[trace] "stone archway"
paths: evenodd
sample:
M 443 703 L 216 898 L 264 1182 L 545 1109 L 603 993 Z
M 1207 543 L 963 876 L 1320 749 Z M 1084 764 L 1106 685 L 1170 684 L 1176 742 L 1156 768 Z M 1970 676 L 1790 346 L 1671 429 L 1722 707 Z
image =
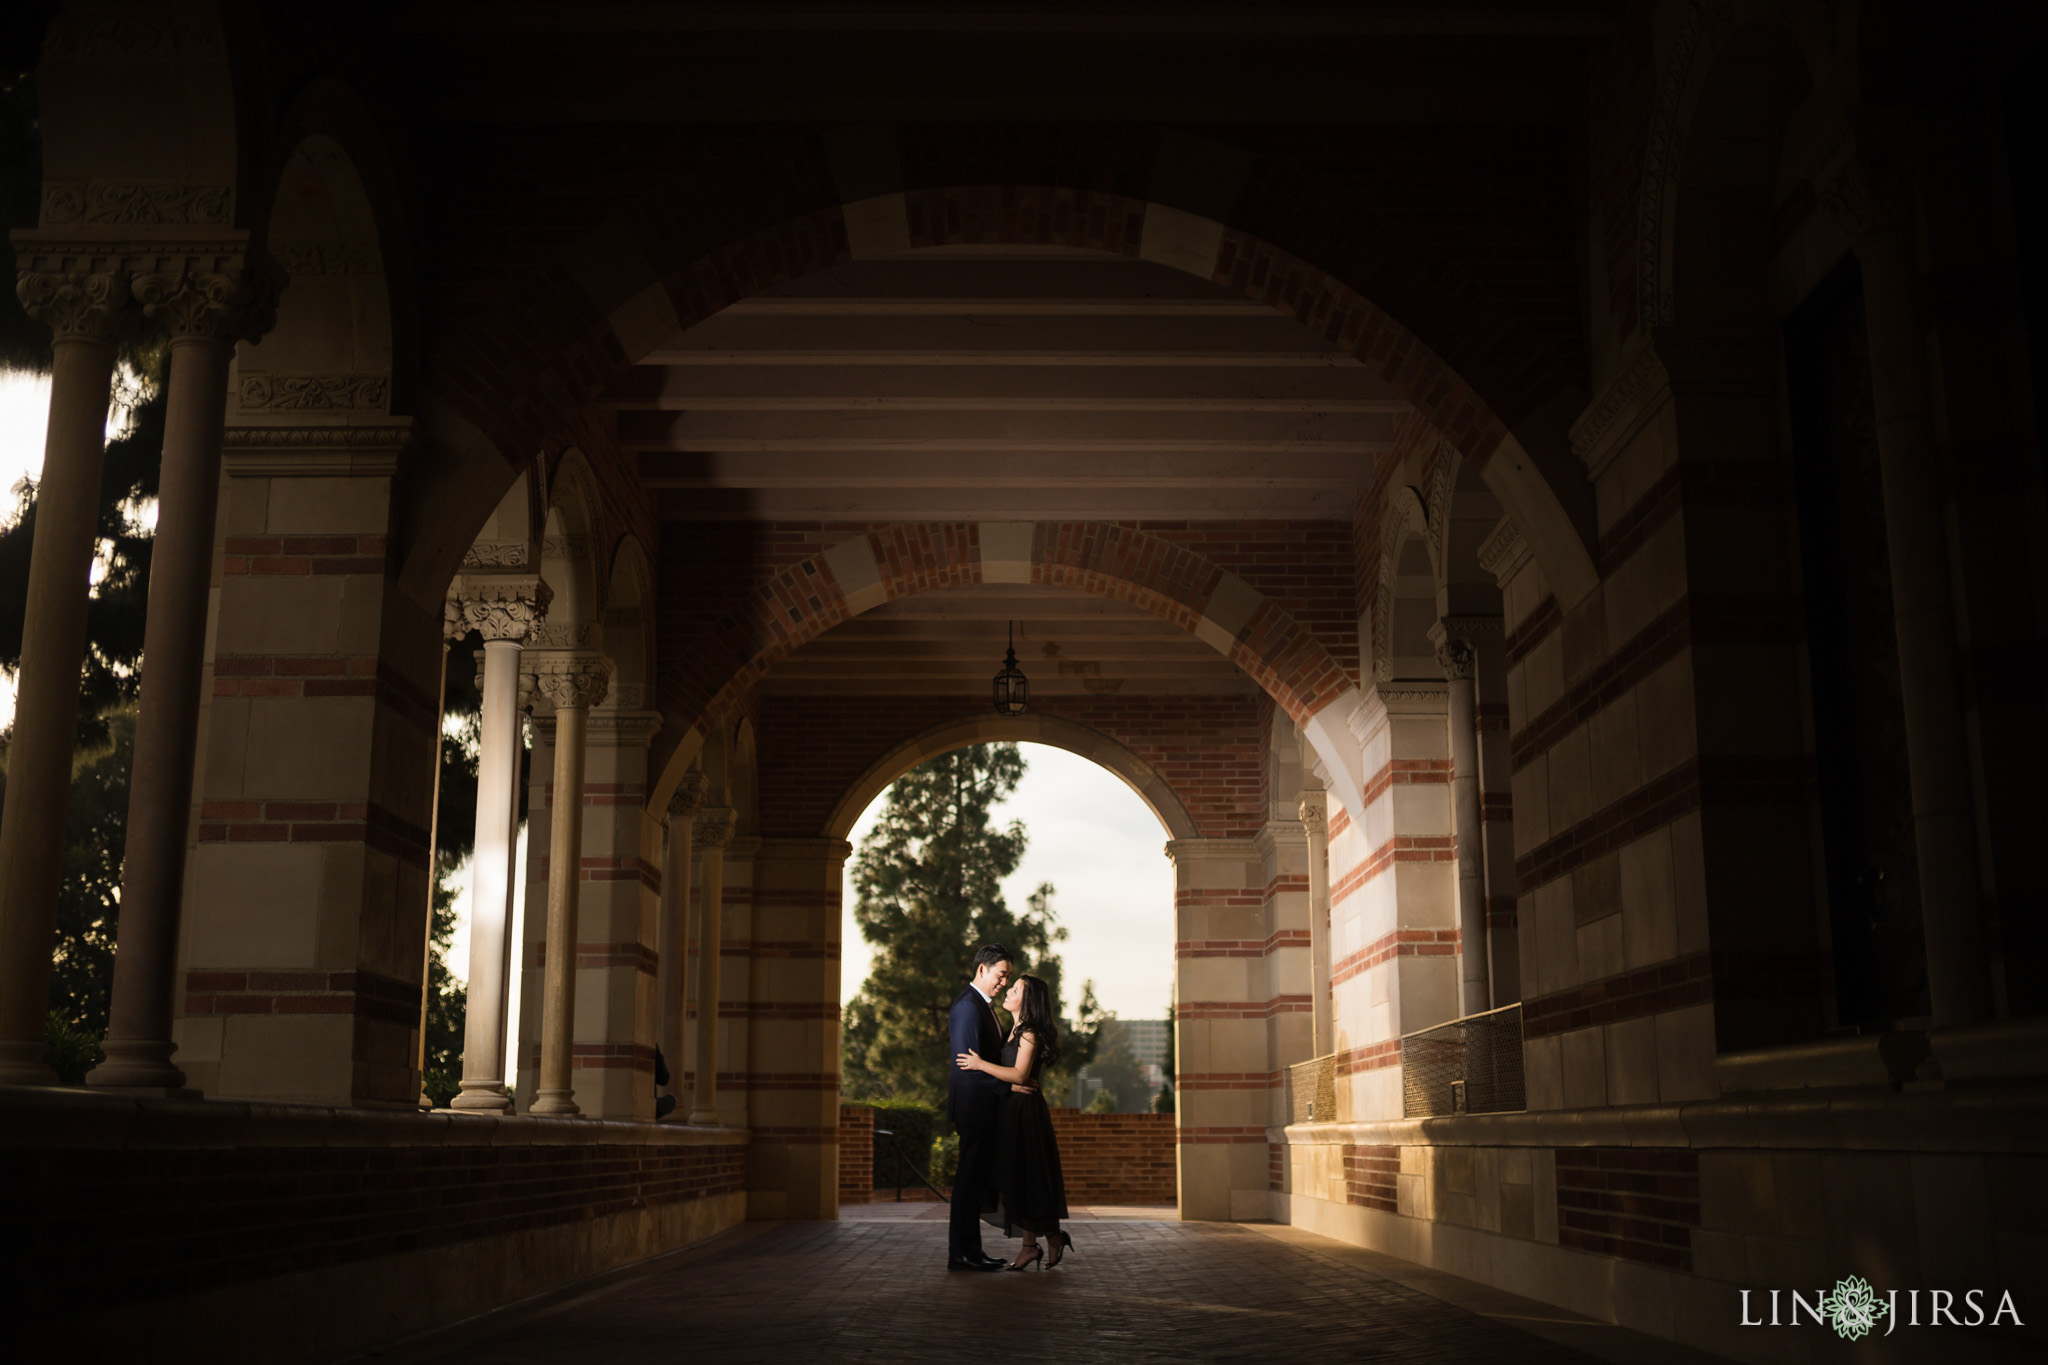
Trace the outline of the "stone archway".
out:
M 851 199 L 754 232 L 672 268 L 657 267 L 637 234 L 614 222 L 585 235 L 522 288 L 544 288 L 554 307 L 508 307 L 476 351 L 444 358 L 421 418 L 444 456 L 420 472 L 421 525 L 462 524 L 526 451 L 577 438 L 580 405 L 658 344 L 744 298 L 835 263 L 963 243 L 1063 246 L 1159 263 L 1217 284 L 1295 317 L 1381 375 L 1478 469 L 1510 513 L 1563 603 L 1577 602 L 1598 577 L 1579 527 L 1581 488 L 1561 498 L 1556 479 L 1576 479 L 1562 455 L 1543 461 L 1526 449 L 1494 404 L 1415 332 L 1342 277 L 1244 229 L 1163 203 L 1060 186 L 957 185 Z M 405 548 L 402 578 L 409 584 L 443 579 L 457 550 L 427 534 Z
M 1174 543 L 1112 522 L 904 523 L 856 536 L 767 577 L 690 653 L 701 669 L 665 701 L 669 710 L 691 717 L 690 726 L 649 793 L 649 810 L 660 810 L 700 748 L 708 723 L 729 715 L 753 684 L 790 651 L 850 617 L 907 595 L 970 583 L 1018 583 L 1064 588 L 1123 601 L 1186 631 L 1229 658 L 1294 719 L 1330 773 L 1331 789 L 1357 819 L 1363 813 L 1362 765 L 1347 726 L 1362 697 L 1347 671 L 1299 620 L 1236 575 Z
M 1199 838 L 1200 832 L 1182 800 L 1153 768 L 1122 743 L 1089 727 L 1055 716 L 1028 714 L 1016 717 L 976 716 L 940 725 L 903 741 L 868 767 L 836 803 L 821 837 L 844 840 L 865 808 L 903 774 L 928 759 L 959 748 L 986 743 L 1039 743 L 1071 752 L 1100 766 L 1124 782 L 1156 816 L 1170 839 Z

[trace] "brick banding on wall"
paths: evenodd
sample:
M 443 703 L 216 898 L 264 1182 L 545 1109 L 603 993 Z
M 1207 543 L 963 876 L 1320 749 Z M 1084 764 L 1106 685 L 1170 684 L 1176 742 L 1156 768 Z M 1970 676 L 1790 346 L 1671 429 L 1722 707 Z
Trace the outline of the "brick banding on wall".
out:
M 1052 1118 L 1069 1204 L 1171 1205 L 1177 1201 L 1176 1121 L 1173 1115 L 1137 1114 L 1088 1114 L 1072 1108 L 1054 1108 Z
M 439 1139 L 429 1145 L 365 1147 L 327 1145 L 86 1150 L 33 1149 L 9 1152 L 0 1183 L 27 1273 L 25 1304 L 28 1317 L 73 1313 L 82 1301 L 108 1306 L 558 1226 L 744 1190 L 743 1145 L 622 1145 L 570 1142 L 546 1145 L 472 1145 Z M 118 1218 L 92 1212 L 119 1209 Z
M 1400 1164 L 1399 1147 L 1346 1144 L 1342 1149 L 1347 1203 L 1392 1213 L 1398 1211 L 1398 1179 Z
M 1400 929 L 1391 931 L 1333 964 L 1331 974 L 1332 986 L 1341 984 L 1380 964 L 1398 957 L 1455 957 L 1462 939 L 1459 929 Z
M 1692 1271 L 1692 1231 L 1701 1226 L 1698 1154 L 1692 1151 L 1618 1148 L 1558 1148 L 1555 1152 L 1559 1245 L 1685 1272 Z
M 368 971 L 281 970 L 192 970 L 187 973 L 183 1013 L 190 1017 L 262 1014 L 350 1014 L 391 1023 L 417 1024 L 421 988 Z
M 859 1204 L 871 1202 L 873 1198 L 873 1136 L 875 1125 L 875 1111 L 868 1106 L 841 1104 L 839 1108 L 838 1143 L 838 1201 L 842 1204 Z

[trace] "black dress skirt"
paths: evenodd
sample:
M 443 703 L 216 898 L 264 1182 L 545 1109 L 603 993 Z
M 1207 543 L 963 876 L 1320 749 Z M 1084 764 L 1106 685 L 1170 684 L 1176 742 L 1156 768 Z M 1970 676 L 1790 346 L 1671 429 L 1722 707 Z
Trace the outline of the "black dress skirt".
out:
M 1020 1094 L 1013 1090 L 1003 1094 L 995 1131 L 993 1184 L 984 1200 L 983 1219 L 1010 1236 L 1050 1234 L 1068 1214 L 1059 1153 L 1050 1113 L 1042 1093 Z M 1014 1067 L 1019 1046 L 1013 1037 L 1003 1049 L 1000 1065 Z M 1032 1078 L 1036 1082 L 1040 1068 L 1035 1056 Z

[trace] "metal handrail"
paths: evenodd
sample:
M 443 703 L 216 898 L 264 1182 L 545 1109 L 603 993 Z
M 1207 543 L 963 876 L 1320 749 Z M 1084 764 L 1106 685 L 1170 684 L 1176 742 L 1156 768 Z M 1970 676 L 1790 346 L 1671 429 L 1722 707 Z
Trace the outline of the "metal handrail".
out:
M 902 1176 L 907 1173 L 923 1184 L 942 1200 L 946 1198 L 946 1194 L 935 1185 L 922 1173 L 912 1168 L 898 1141 L 898 1136 L 894 1131 L 876 1128 L 873 1132 L 875 1136 L 889 1138 L 891 1149 L 897 1157 L 899 1177 L 896 1187 L 896 1202 L 901 1202 L 904 1185 Z

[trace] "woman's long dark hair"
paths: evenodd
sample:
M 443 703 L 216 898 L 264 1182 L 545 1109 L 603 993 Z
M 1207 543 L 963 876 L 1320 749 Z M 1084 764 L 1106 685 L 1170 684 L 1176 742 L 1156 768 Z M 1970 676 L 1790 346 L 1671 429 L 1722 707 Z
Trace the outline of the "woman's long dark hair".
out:
M 1057 1062 L 1060 1052 L 1058 1041 L 1059 1028 L 1053 1017 L 1048 986 L 1042 979 L 1029 975 L 1019 977 L 1023 990 L 1018 1027 L 1020 1032 L 1030 1032 L 1035 1038 L 1041 1067 L 1049 1068 Z

